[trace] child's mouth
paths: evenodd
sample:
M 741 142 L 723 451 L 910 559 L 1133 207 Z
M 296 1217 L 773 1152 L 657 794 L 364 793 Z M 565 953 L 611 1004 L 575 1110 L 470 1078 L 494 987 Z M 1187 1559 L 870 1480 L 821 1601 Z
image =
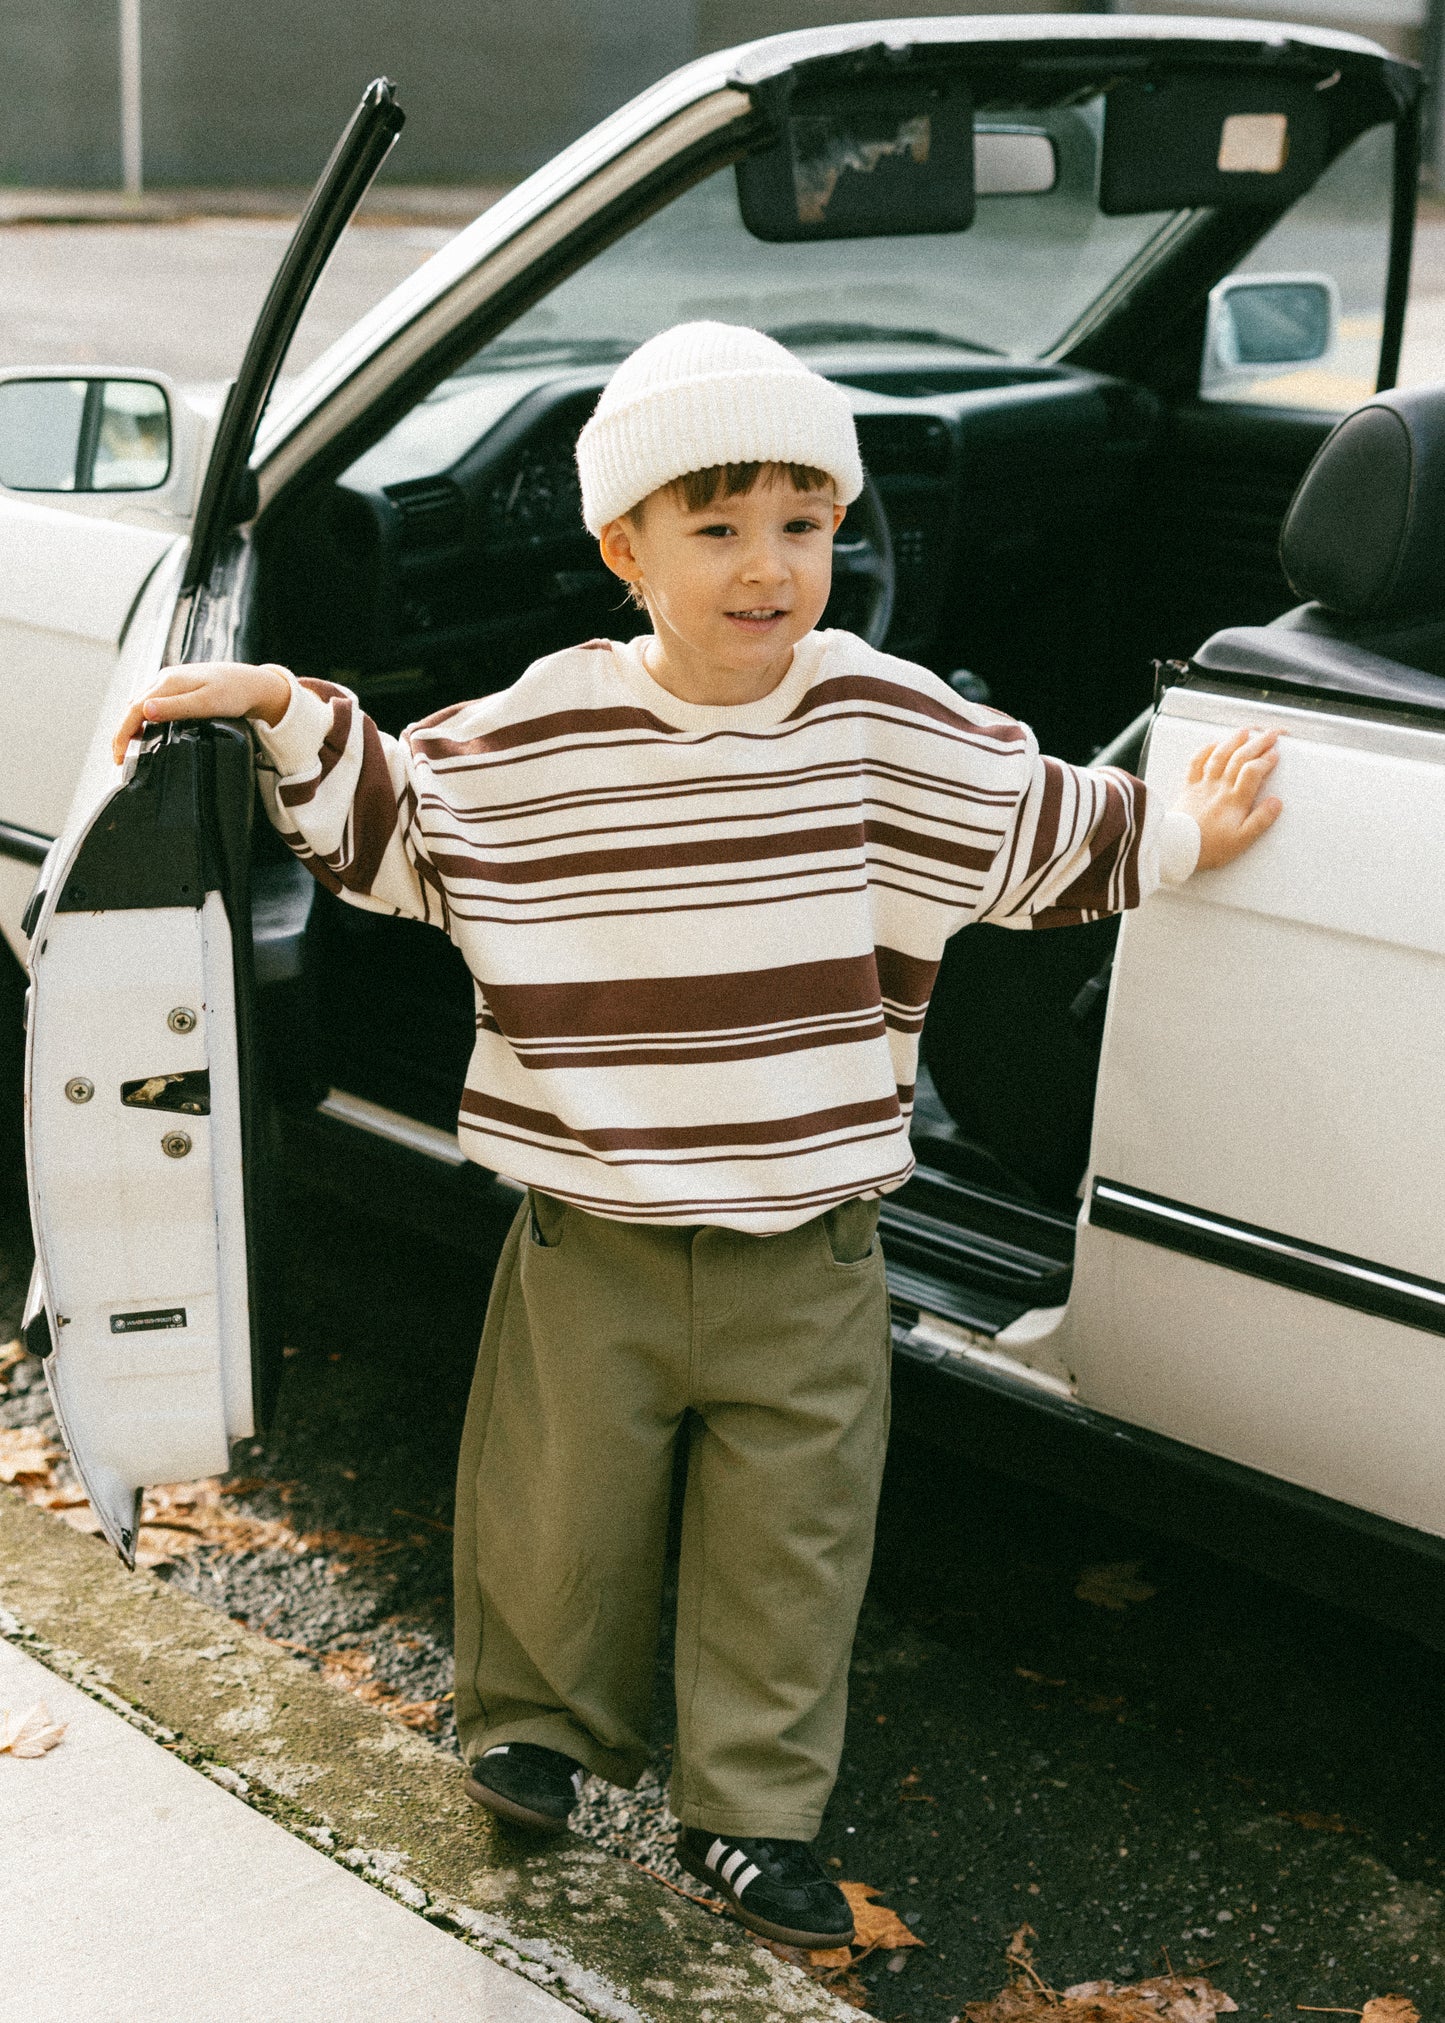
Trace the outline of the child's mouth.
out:
M 751 632 L 763 634 L 788 615 L 783 608 L 769 606 L 730 611 L 725 614 L 729 621 Z

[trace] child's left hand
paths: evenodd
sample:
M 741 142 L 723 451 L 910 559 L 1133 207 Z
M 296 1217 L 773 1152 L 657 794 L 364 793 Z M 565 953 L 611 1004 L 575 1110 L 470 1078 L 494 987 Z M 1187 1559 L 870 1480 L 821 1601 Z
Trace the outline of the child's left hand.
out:
M 1197 869 L 1219 868 L 1242 854 L 1275 822 L 1284 805 L 1276 795 L 1260 799 L 1260 791 L 1278 762 L 1277 731 L 1238 731 L 1199 751 L 1191 761 L 1186 784 L 1174 806 L 1196 819 L 1202 837 Z

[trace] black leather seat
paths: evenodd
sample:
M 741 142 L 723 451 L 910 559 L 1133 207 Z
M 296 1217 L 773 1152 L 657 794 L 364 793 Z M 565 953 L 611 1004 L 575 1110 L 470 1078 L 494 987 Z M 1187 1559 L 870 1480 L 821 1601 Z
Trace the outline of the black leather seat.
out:
M 1445 696 L 1445 385 L 1382 393 L 1344 419 L 1321 446 L 1294 495 L 1281 531 L 1280 560 L 1291 587 L 1306 601 L 1265 627 L 1236 627 L 1215 634 L 1195 656 L 1197 666 L 1259 677 L 1273 684 L 1331 690 L 1440 707 Z

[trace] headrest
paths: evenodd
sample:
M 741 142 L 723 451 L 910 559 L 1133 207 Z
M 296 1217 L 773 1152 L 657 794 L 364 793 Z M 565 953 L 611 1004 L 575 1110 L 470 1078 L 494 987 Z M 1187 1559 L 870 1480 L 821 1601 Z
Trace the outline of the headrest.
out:
M 1344 419 L 1321 446 L 1297 489 L 1281 529 L 1280 554 L 1284 572 L 1296 594 L 1347 617 L 1407 619 L 1445 610 L 1445 385 L 1382 393 Z

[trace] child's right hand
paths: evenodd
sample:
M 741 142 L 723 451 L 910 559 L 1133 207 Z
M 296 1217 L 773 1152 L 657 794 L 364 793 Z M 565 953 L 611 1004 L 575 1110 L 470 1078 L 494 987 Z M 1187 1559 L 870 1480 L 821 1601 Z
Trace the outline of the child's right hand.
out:
M 176 720 L 239 717 L 257 718 L 272 726 L 279 723 L 290 702 L 290 684 L 280 667 L 218 662 L 177 667 L 164 674 L 146 697 L 130 706 L 112 741 L 115 764 L 123 764 L 127 743 L 146 725 Z

